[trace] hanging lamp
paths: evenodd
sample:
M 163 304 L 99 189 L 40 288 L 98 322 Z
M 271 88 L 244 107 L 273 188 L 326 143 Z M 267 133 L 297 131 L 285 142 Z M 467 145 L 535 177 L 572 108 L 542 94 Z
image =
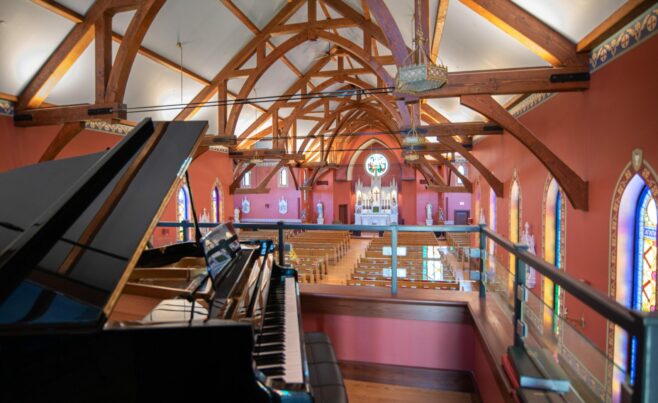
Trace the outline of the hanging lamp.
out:
M 446 84 L 448 80 L 448 70 L 446 66 L 442 64 L 436 65 L 427 54 L 423 45 L 428 40 L 424 36 L 421 27 L 420 21 L 416 21 L 416 27 L 418 27 L 415 32 L 414 48 L 405 59 L 403 63 L 398 69 L 396 76 L 396 90 L 398 93 L 415 95 L 427 91 L 440 88 Z M 420 0 L 417 0 L 417 10 L 420 10 Z

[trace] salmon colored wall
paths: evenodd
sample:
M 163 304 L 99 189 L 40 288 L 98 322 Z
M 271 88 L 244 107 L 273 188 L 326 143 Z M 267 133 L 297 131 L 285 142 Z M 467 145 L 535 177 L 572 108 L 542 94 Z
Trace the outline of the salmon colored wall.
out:
M 466 370 L 470 371 L 473 367 L 474 353 L 474 336 L 473 327 L 469 324 L 442 322 L 325 314 L 305 313 L 303 317 L 304 332 L 321 331 L 327 333 L 332 342 L 338 359 L 343 360 L 439 369 Z
M 645 160 L 654 168 L 658 167 L 658 117 L 655 100 L 658 89 L 655 73 L 658 66 L 658 36 L 654 36 L 592 74 L 589 91 L 558 94 L 520 117 L 520 121 L 582 178 L 589 182 L 589 212 L 574 210 L 568 202 L 566 217 L 566 272 L 589 283 L 604 293 L 608 292 L 610 213 L 615 186 L 634 149 L 642 148 Z M 518 174 L 521 191 L 521 221 L 530 223 L 530 231 L 535 236 L 537 253 L 541 256 L 543 248 L 541 230 L 542 196 L 548 172 L 523 146 L 506 132 L 503 136 L 491 136 L 474 146 L 474 153 L 504 184 L 505 198 L 497 200 L 497 231 L 508 237 L 509 193 L 514 169 Z M 606 341 L 605 320 L 590 311 L 568 294 L 566 301 L 570 317 L 579 317 L 584 311 L 586 326 L 582 331 L 603 349 Z M 482 184 L 481 200 L 488 200 L 490 190 L 483 178 L 479 178 Z M 507 256 L 497 250 L 500 261 L 507 264 Z M 489 202 L 481 204 L 488 217 Z M 478 174 L 471 170 L 471 178 L 477 178 Z
M 279 186 L 279 171 L 271 177 L 267 185 L 270 190 L 268 194 L 237 194 L 232 196 L 235 205 L 240 208 L 242 202 L 246 197 L 250 202 L 250 212 L 246 214 L 241 213 L 239 217 L 249 219 L 279 219 L 283 221 L 300 218 L 298 203 L 301 193 L 295 189 L 294 182 L 288 169 L 288 186 L 284 187 Z M 274 167 L 272 166 L 256 166 L 251 171 L 251 188 L 256 188 Z M 282 197 L 287 201 L 288 210 L 286 214 L 279 214 L 279 202 Z M 297 169 L 294 169 L 296 175 L 298 175 Z
M 234 208 L 233 197 L 229 195 L 229 186 L 232 181 L 233 164 L 227 153 L 208 151 L 193 161 L 188 170 L 190 178 L 193 199 L 198 216 L 201 217 L 204 209 L 212 220 L 212 190 L 217 184 L 220 189 L 220 199 L 223 206 L 223 216 L 219 219 L 224 222 L 234 220 Z M 176 230 L 172 228 L 156 228 L 151 241 L 155 247 L 176 242 Z M 177 221 L 177 210 L 176 199 L 178 192 L 178 187 L 168 202 L 159 221 Z
M 7 116 L 0 116 L 0 173 L 20 167 L 37 163 L 39 159 L 59 130 L 61 126 L 21 127 L 15 127 L 12 118 Z M 113 134 L 84 130 L 67 145 L 57 157 L 57 159 L 72 157 L 105 150 L 120 141 L 121 137 Z
M 11 117 L 0 116 L 0 172 L 36 163 L 59 130 L 60 126 L 31 127 L 27 128 L 15 127 Z M 210 216 L 211 209 L 211 192 L 216 180 L 220 181 L 224 198 L 224 220 L 229 220 L 233 218 L 233 198 L 228 196 L 228 187 L 232 179 L 233 165 L 227 154 L 210 151 L 203 154 L 192 163 L 189 169 L 194 201 L 199 216 L 205 208 Z M 84 130 L 69 143 L 58 155 L 57 159 L 67 158 L 107 150 L 120 141 L 123 137 L 103 132 Z M 153 244 L 158 245 L 174 242 L 176 233 L 173 229 L 157 228 L 153 235 Z M 176 221 L 176 209 L 175 200 L 170 200 L 166 207 L 159 221 Z

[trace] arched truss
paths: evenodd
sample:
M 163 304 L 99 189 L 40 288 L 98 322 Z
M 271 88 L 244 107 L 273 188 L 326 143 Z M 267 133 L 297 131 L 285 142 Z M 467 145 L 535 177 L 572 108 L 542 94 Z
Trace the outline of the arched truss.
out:
M 221 0 L 223 4 L 247 25 L 255 36 L 210 80 L 203 80 L 206 84 L 191 102 L 194 106 L 185 108 L 175 119 L 182 120 L 193 116 L 202 104 L 218 93 L 220 101 L 225 100 L 228 93 L 226 82 L 234 77 L 247 77 L 237 97 L 245 98 L 269 66 L 281 58 L 299 78 L 288 94 L 306 93 L 309 87 L 315 90 L 310 80 L 329 60 L 318 62 L 304 75 L 284 57 L 287 52 L 304 42 L 321 39 L 334 45 L 332 57 L 357 61 L 364 68 L 344 75 L 339 71 L 333 81 L 348 83 L 358 88 L 369 87 L 351 74 L 375 74 L 379 86 L 393 86 L 393 80 L 384 68 L 384 63 L 401 65 L 409 51 L 385 3 L 381 0 L 363 0 L 368 6 L 364 16 L 342 0 L 288 0 L 261 30 L 254 26 L 230 0 Z M 88 119 L 90 108 L 112 111 L 106 115 L 95 116 L 101 119 L 124 118 L 123 99 L 130 71 L 149 26 L 166 0 L 96 0 L 21 93 L 16 109 L 18 113 L 32 113 L 31 119 L 22 119 L 22 125 L 38 125 L 79 122 Z M 478 0 L 460 0 L 478 14 L 495 17 L 487 20 L 512 35 L 524 45 L 552 64 L 553 68 L 450 73 L 447 86 L 423 95 L 424 98 L 459 96 L 463 105 L 479 112 L 505 128 L 542 162 L 554 176 L 575 208 L 587 210 L 587 183 L 550 151 L 530 132 L 491 99 L 490 95 L 501 94 L 567 91 L 588 89 L 587 80 L 566 82 L 547 80 L 556 75 L 575 75 L 588 72 L 586 55 L 576 53 L 575 45 L 533 16 L 511 2 L 482 2 Z M 96 36 L 96 104 L 89 106 L 73 106 L 64 111 L 30 111 L 42 103 L 48 93 Z M 502 183 L 466 150 L 460 142 L 446 136 L 441 143 L 465 157 L 489 183 L 498 196 L 502 196 Z M 387 97 L 382 112 L 388 116 L 379 120 L 393 121 L 397 127 L 408 127 L 411 121 L 408 107 L 397 93 L 395 98 Z M 111 19 L 114 12 L 136 10 L 113 63 Z M 276 108 L 267 110 L 240 140 L 267 132 L 250 135 L 269 118 L 277 122 L 271 130 L 282 128 L 287 132 L 294 126 L 295 118 L 285 120 L 284 126 L 280 126 L 277 111 L 283 104 L 275 103 Z M 227 117 L 227 106 L 219 106 L 220 134 L 233 136 L 242 105 L 235 105 Z M 74 136 L 77 128 L 66 124 L 43 158 L 53 157 Z M 364 43 L 359 45 L 339 35 L 337 27 L 359 27 L 363 31 Z M 426 104 L 418 115 L 427 122 L 441 124 L 450 122 Z M 428 7 L 422 6 L 416 10 L 418 25 L 429 39 Z M 288 20 L 307 2 L 309 11 L 307 22 L 285 25 Z M 433 56 L 437 53 L 443 21 L 437 13 L 437 24 L 431 46 Z M 275 47 L 269 39 L 278 31 L 294 35 L 280 45 Z M 380 57 L 376 54 L 377 44 L 387 47 L 392 55 Z M 257 68 L 240 70 L 253 56 L 257 61 Z M 319 21 L 314 14 L 319 5 L 328 19 Z M 332 8 L 342 18 L 332 19 L 326 7 Z M 362 118 L 363 114 L 349 112 L 352 119 Z

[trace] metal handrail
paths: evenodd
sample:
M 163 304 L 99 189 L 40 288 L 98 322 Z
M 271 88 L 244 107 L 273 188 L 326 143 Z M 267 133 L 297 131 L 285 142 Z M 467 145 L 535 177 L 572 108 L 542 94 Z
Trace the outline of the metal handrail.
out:
M 590 286 L 572 277 L 563 271 L 527 251 L 527 245 L 514 243 L 483 225 L 475 226 L 459 225 L 414 226 L 387 225 L 383 226 L 332 224 L 327 225 L 287 223 L 280 221 L 276 223 L 233 223 L 234 227 L 244 229 L 269 229 L 278 231 L 279 264 L 285 263 L 283 230 L 341 230 L 354 231 L 391 232 L 391 292 L 394 296 L 397 292 L 397 240 L 399 232 L 456 232 L 479 233 L 480 267 L 480 296 L 485 298 L 484 275 L 484 258 L 486 251 L 486 238 L 490 239 L 517 258 L 516 273 L 514 330 L 516 343 L 523 343 L 524 336 L 518 333 L 519 324 L 523 319 L 523 297 L 517 293 L 525 283 L 525 264 L 530 266 L 601 315 L 606 319 L 616 324 L 638 339 L 638 367 L 634 381 L 632 402 L 653 402 L 658 394 L 658 383 L 648 381 L 658 374 L 658 312 L 648 314 L 630 309 Z M 190 221 L 181 222 L 160 222 L 156 226 L 165 227 L 181 227 L 185 230 L 195 226 Z M 199 223 L 200 228 L 214 228 L 218 223 Z M 184 231 L 184 239 L 187 240 L 187 231 Z

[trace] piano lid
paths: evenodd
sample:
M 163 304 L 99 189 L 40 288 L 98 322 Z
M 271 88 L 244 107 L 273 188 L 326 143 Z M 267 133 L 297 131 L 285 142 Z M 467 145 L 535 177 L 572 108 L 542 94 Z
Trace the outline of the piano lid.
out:
M 27 327 L 97 327 L 102 325 L 116 302 L 167 201 L 176 188 L 207 128 L 206 121 L 158 123 L 154 129 L 149 120 L 138 127 L 150 126 L 152 137 L 133 156 L 83 210 L 64 234 L 54 244 L 35 267 L 20 268 L 25 274 L 14 289 L 10 290 L 0 303 L 0 331 Z M 0 174 L 0 188 L 12 191 L 0 193 L 0 250 L 3 256 L 14 242 L 26 232 L 45 224 L 36 220 L 60 201 L 67 192 L 98 163 L 105 153 L 99 153 L 85 156 L 43 163 Z M 119 147 L 136 133 L 137 128 L 115 147 Z M 0 272 L 0 283 L 5 278 L 6 272 Z M 76 242 L 85 246 L 76 247 Z

